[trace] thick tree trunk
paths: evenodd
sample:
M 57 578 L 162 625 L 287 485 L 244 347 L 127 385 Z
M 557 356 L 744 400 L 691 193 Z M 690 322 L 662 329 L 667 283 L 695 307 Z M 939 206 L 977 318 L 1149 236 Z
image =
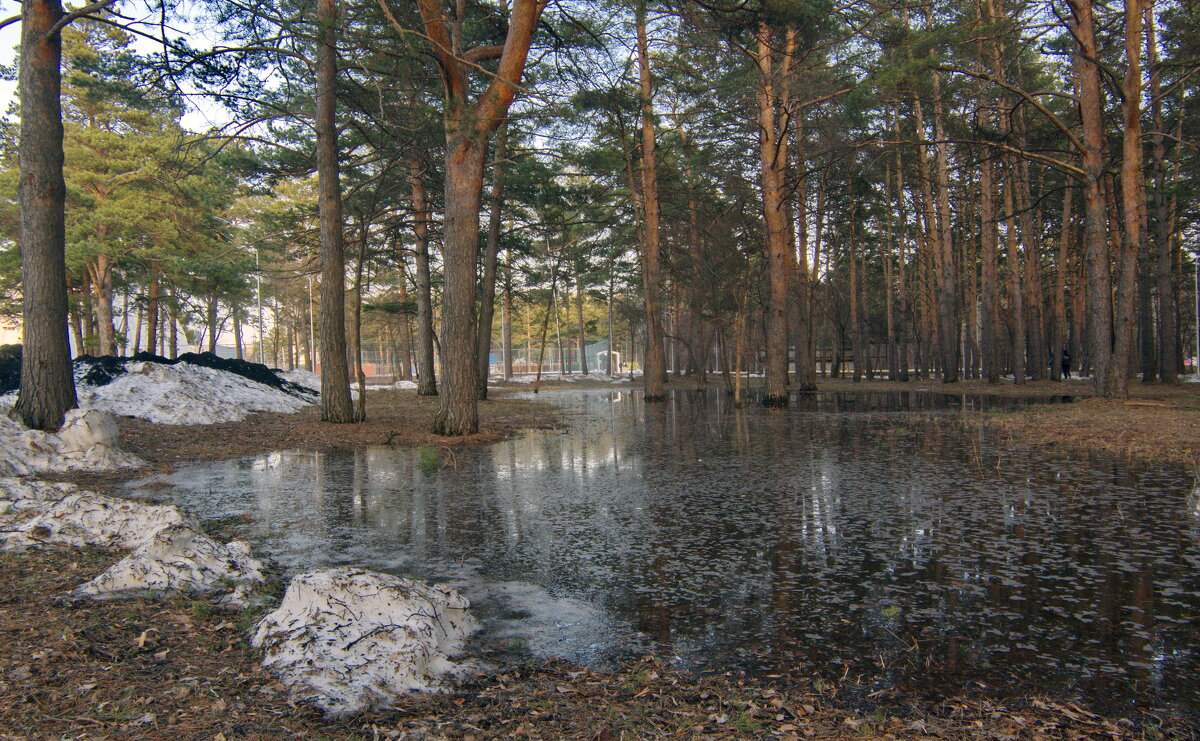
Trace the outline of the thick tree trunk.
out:
M 1074 64 L 1078 85 L 1079 106 L 1083 130 L 1082 168 L 1084 172 L 1084 238 L 1087 272 L 1088 355 L 1097 391 L 1106 393 L 1106 381 L 1113 358 L 1113 334 L 1112 291 L 1107 233 L 1107 216 L 1103 185 L 1104 172 L 1102 159 L 1104 134 L 1102 97 L 1092 0 L 1069 0 L 1074 17 L 1072 30 L 1078 46 Z
M 495 302 L 497 269 L 504 197 L 504 162 L 507 155 L 506 150 L 507 125 L 502 125 L 497 134 L 495 147 L 489 203 L 489 222 L 486 252 L 484 259 L 484 272 L 481 283 L 478 334 L 477 396 L 481 400 L 487 400 L 487 384 L 489 372 Z
M 790 265 L 790 228 L 785 207 L 784 172 L 786 165 L 786 129 L 781 129 L 777 119 L 775 74 L 772 68 L 772 33 L 770 27 L 762 23 L 758 27 L 756 60 L 759 77 L 757 90 L 760 148 L 760 170 L 767 265 L 768 295 L 766 319 L 766 376 L 763 403 L 769 405 L 787 405 L 788 399 L 788 296 Z
M 116 355 L 116 339 L 113 304 L 112 279 L 112 262 L 108 255 L 101 253 L 96 256 L 94 261 L 88 263 L 87 267 L 95 295 L 94 309 L 97 327 L 98 355 Z
M 1125 0 L 1125 47 L 1127 64 L 1123 87 L 1122 111 L 1124 115 L 1123 150 L 1120 177 L 1123 217 L 1123 238 L 1118 255 L 1118 279 L 1115 302 L 1113 357 L 1104 380 L 1104 395 L 1111 398 L 1126 398 L 1128 394 L 1129 365 L 1133 346 L 1136 312 L 1137 259 L 1141 248 L 1142 226 L 1145 203 L 1141 134 L 1141 103 L 1142 85 L 1141 62 L 1143 7 L 1141 0 Z
M 644 387 L 644 400 L 648 402 L 665 400 L 664 385 L 665 367 L 659 291 L 660 267 L 659 205 L 651 73 L 649 59 L 645 1 L 641 0 L 637 7 L 637 49 L 640 92 L 642 100 L 642 200 L 644 220 L 642 265 L 644 300 L 646 320 L 646 345 L 643 371 Z
M 411 189 L 415 242 L 415 283 L 417 310 L 417 395 L 437 395 L 437 384 L 434 366 L 432 291 L 430 270 L 429 235 L 430 209 L 419 162 L 414 158 L 410 163 L 409 185 Z
M 477 390 L 476 382 L 478 353 L 475 304 L 479 217 L 481 208 L 483 175 L 487 146 L 485 138 L 472 131 L 451 131 L 447 133 L 444 241 L 443 255 L 445 279 L 442 302 L 441 356 L 442 360 L 442 391 L 433 429 L 435 434 L 455 436 L 473 434 L 478 431 Z
M 321 421 L 337 423 L 353 423 L 354 417 L 349 385 L 345 320 L 345 270 L 342 203 L 338 158 L 338 134 L 335 114 L 337 71 L 337 13 L 336 0 L 318 0 L 318 21 L 320 25 L 321 40 L 318 46 L 316 108 L 316 119 L 319 225 L 321 249 L 320 320 L 320 347 L 322 359 L 321 386 Z
M 63 15 L 59 0 L 28 0 L 21 4 L 22 27 L 19 90 L 21 113 L 19 162 L 19 235 L 22 259 L 23 311 L 23 358 L 19 394 L 14 410 L 27 427 L 53 431 L 61 426 L 65 412 L 77 406 L 67 328 L 68 312 L 66 286 L 64 207 L 66 190 L 63 175 L 63 130 L 61 110 L 61 34 L 49 32 Z
M 943 122 L 943 104 L 940 86 L 940 75 L 934 71 L 933 79 L 937 225 L 936 259 L 938 310 L 940 338 L 942 381 L 948 383 L 958 381 L 961 358 L 961 348 L 959 340 L 960 322 L 957 269 L 951 233 L 951 217 L 949 197 L 949 170 Z
M 1154 191 L 1152 201 L 1154 207 L 1151 225 L 1153 235 L 1156 261 L 1156 280 L 1159 304 L 1158 317 L 1158 363 L 1160 379 L 1165 383 L 1178 384 L 1179 357 L 1177 353 L 1177 297 L 1172 249 L 1171 217 L 1168 194 L 1167 177 L 1166 137 L 1155 19 L 1152 4 L 1147 4 L 1146 10 L 1147 62 L 1150 69 L 1150 91 L 1154 130 L 1152 137 L 1152 154 L 1154 165 Z
M 447 18 L 443 5 L 436 0 L 416 0 L 431 49 L 441 69 L 445 93 L 446 166 L 443 319 L 441 353 L 443 364 L 443 388 L 433 427 L 435 434 L 454 435 L 474 434 L 478 429 L 476 389 L 478 350 L 476 315 L 476 267 L 483 170 L 489 136 L 503 121 L 520 85 L 532 39 L 546 0 L 513 0 L 508 11 L 508 28 L 504 46 L 480 50 L 486 58 L 500 57 L 495 75 L 475 101 L 469 104 L 471 67 L 464 63 L 462 26 L 465 3 L 460 3 L 456 19 Z

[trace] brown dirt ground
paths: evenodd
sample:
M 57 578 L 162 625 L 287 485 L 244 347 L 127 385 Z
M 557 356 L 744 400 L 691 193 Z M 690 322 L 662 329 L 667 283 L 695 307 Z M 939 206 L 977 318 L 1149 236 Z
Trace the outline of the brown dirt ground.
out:
M 872 710 L 840 703 L 836 685 L 811 686 L 803 676 L 753 680 L 731 674 L 705 678 L 682 676 L 648 659 L 605 675 L 558 663 L 514 668 L 499 676 L 472 679 L 444 695 L 403 699 L 393 709 L 329 721 L 309 706 L 290 703 L 282 687 L 259 666 L 256 652 L 246 644 L 247 617 L 216 613 L 206 601 L 185 598 L 65 604 L 57 597 L 102 570 L 116 554 L 92 550 L 48 550 L 34 554 L 0 554 L 0 730 L 1 739 L 145 740 L 324 739 L 578 739 L 582 741 L 616 741 L 620 739 L 1030 739 L 1195 739 L 1197 734 L 1179 719 L 1148 714 L 1127 718 L 1098 716 L 1068 701 L 1029 697 L 1000 703 L 976 698 L 922 704 L 900 703 Z
M 1060 452 L 1081 451 L 1098 451 L 1138 461 L 1200 466 L 1200 383 L 1172 385 L 1130 383 L 1130 400 L 1113 400 L 1096 397 L 1090 382 L 1080 381 L 1059 382 L 1045 381 L 1031 382 L 1018 386 L 1010 382 L 993 385 L 977 380 L 944 385 L 936 381 L 891 382 L 887 381 L 867 381 L 857 384 L 845 379 L 823 379 L 817 386 L 822 390 L 926 390 L 931 392 L 955 394 L 984 394 L 1035 399 L 1062 396 L 1078 397 L 1076 403 L 1031 406 L 1017 411 L 989 411 L 973 416 L 968 422 L 995 429 L 1006 442 L 1050 448 Z

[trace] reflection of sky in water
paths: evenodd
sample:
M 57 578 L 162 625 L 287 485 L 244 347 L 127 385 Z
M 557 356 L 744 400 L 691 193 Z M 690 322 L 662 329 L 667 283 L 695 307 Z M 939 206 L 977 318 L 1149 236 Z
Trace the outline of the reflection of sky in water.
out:
M 415 452 L 378 447 L 342 453 L 287 452 L 183 468 L 170 477 L 170 496 L 206 517 L 237 517 L 238 529 L 289 568 L 354 563 L 457 583 L 473 598 L 497 638 L 520 638 L 534 652 L 596 663 L 650 648 L 687 666 L 768 668 L 807 665 L 840 676 L 845 670 L 904 686 L 963 687 L 970 678 L 1008 689 L 1082 689 L 1100 696 L 1129 696 L 1143 691 L 1196 705 L 1200 598 L 1200 496 L 1193 475 L 1170 468 L 1138 469 L 1104 459 L 1054 457 L 997 447 L 944 413 L 899 419 L 890 412 L 977 408 L 981 401 L 915 393 L 802 396 L 790 410 L 733 409 L 719 393 L 674 392 L 667 403 L 645 407 L 631 391 L 543 393 L 572 411 L 568 432 L 534 431 L 498 445 L 447 453 L 441 472 L 421 472 Z

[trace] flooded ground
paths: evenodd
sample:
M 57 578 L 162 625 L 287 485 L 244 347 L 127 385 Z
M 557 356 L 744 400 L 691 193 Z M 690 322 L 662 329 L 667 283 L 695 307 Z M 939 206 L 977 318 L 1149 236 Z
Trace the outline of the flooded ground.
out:
M 167 478 L 134 483 L 148 496 L 179 502 L 206 518 L 223 518 L 289 569 L 351 563 L 454 583 L 471 597 L 488 626 L 485 643 L 599 666 L 650 650 L 687 668 L 769 672 L 800 667 L 831 678 L 861 679 L 861 687 L 920 693 L 973 691 L 1077 693 L 1095 702 L 1200 704 L 1200 494 L 1194 472 L 1001 448 L 958 423 L 960 411 L 1016 402 L 912 392 L 798 396 L 790 409 L 733 408 L 721 392 L 675 391 L 664 404 L 643 405 L 639 392 L 598 390 L 542 393 L 573 413 L 567 431 L 535 431 L 493 446 L 463 450 L 398 450 L 382 447 L 335 454 L 293 451 L 182 468 Z

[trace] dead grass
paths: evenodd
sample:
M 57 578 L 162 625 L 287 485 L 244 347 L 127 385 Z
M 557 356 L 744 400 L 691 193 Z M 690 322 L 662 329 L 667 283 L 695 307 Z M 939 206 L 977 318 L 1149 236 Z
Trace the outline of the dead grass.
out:
M 257 653 L 245 643 L 248 619 L 214 612 L 206 601 L 186 599 L 126 601 L 66 605 L 57 597 L 104 568 L 115 555 L 97 550 L 51 550 L 28 555 L 0 554 L 0 703 L 0 738 L 97 740 L 192 739 L 579 739 L 866 739 L 1195 739 L 1185 719 L 1146 712 L 1127 718 L 1101 716 L 1069 701 L 1029 697 L 1001 703 L 978 698 L 958 698 L 930 703 L 907 701 L 867 708 L 841 703 L 836 684 L 812 686 L 803 675 L 754 680 L 732 674 L 704 678 L 688 677 L 646 659 L 613 673 L 597 673 L 560 663 L 514 668 L 498 676 L 475 679 L 442 696 L 402 699 L 394 710 L 329 721 L 308 706 L 289 703 L 281 685 L 259 667 Z

